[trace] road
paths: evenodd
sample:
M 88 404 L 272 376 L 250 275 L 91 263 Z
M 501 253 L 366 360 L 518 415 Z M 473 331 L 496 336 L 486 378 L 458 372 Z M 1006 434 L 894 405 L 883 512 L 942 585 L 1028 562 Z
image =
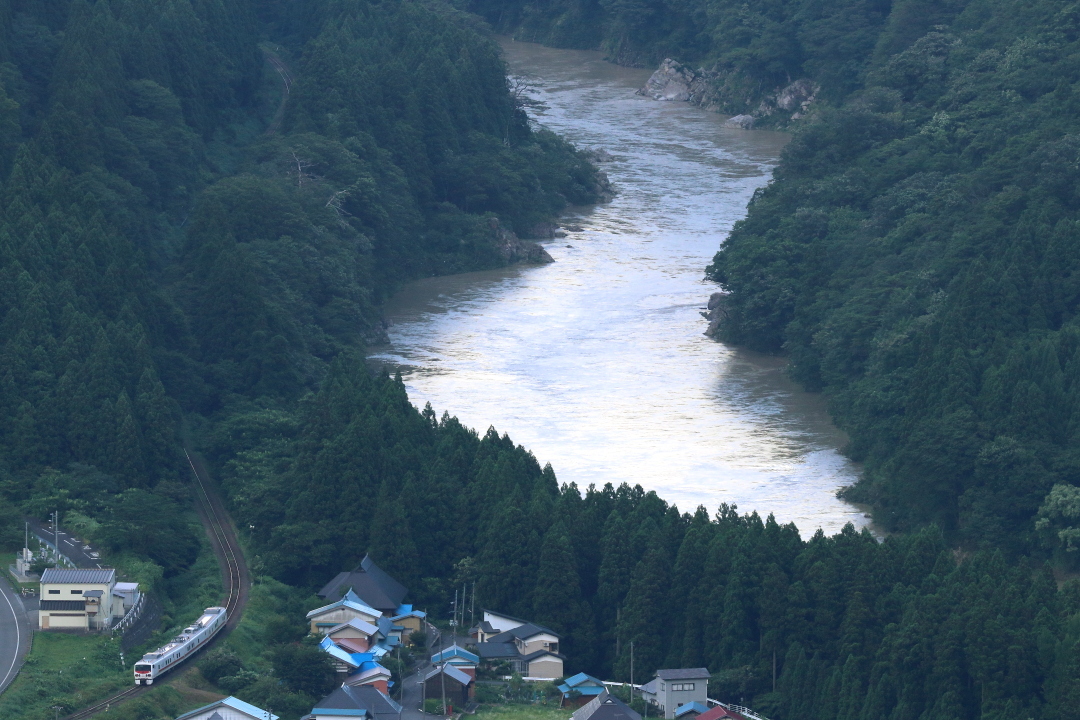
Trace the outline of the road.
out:
M 85 549 L 88 545 L 69 533 L 62 530 L 59 533 L 59 551 L 79 568 L 102 568 L 100 558 L 92 558 L 90 553 L 95 552 L 94 548 Z M 40 540 L 50 545 L 54 545 L 54 535 L 52 525 L 32 518 L 28 518 L 31 532 Z
M 13 681 L 21 667 L 29 647 L 31 629 L 28 616 L 24 610 L 21 599 L 5 579 L 0 579 L 0 642 L 0 693 Z

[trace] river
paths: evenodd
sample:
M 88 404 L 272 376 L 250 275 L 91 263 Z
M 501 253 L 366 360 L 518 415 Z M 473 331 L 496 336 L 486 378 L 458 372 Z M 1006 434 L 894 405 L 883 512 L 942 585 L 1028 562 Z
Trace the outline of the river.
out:
M 819 527 L 831 535 L 849 521 L 860 527 L 868 523 L 861 510 L 834 497 L 837 489 L 856 480 L 858 469 L 839 452 L 846 438 L 830 421 L 821 398 L 801 391 L 783 374 L 783 361 L 723 345 L 705 337 L 701 310 L 714 286 L 702 280 L 703 270 L 755 191 L 767 182 L 787 135 L 722 128 L 722 118 L 684 103 L 661 103 L 635 95 L 650 73 L 604 63 L 598 53 L 552 49 L 506 40 L 503 47 L 513 73 L 531 78 L 547 108 L 531 112 L 537 121 L 584 147 L 607 150 L 614 158 L 603 165 L 619 194 L 611 203 L 570 213 L 563 222 L 584 228 L 546 245 L 554 264 L 427 279 L 410 285 L 387 304 L 390 346 L 375 348 L 371 359 L 400 369 L 413 403 L 448 411 L 482 432 L 491 424 L 553 466 L 560 481 L 579 484 L 638 483 L 687 512 L 702 504 L 713 512 L 721 501 L 797 524 L 805 538 Z

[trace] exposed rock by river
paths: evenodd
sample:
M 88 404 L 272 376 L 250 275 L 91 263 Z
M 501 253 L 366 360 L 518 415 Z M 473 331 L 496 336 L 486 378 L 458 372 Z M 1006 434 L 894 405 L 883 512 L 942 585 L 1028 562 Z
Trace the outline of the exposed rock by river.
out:
M 554 261 L 550 254 L 538 243 L 520 239 L 513 231 L 503 227 L 497 218 L 492 217 L 489 221 L 489 225 L 494 235 L 496 250 L 500 257 L 508 264 L 523 262 L 538 264 L 550 263 Z M 547 223 L 537 226 L 536 230 L 539 234 L 535 237 L 555 237 L 556 226 Z M 551 234 L 547 235 L 547 225 L 551 225 Z
M 725 126 L 751 129 L 760 121 L 767 119 L 767 125 L 776 126 L 804 117 L 814 102 L 818 88 L 812 81 L 804 78 L 763 93 L 757 81 L 736 70 L 718 67 L 694 69 L 668 57 L 663 62 L 637 94 L 665 101 L 686 101 L 712 111 L 733 115 Z
M 727 294 L 720 292 L 715 292 L 710 297 L 707 307 L 707 311 L 700 314 L 710 322 L 704 334 L 714 338 L 718 336 L 721 326 L 728 319 L 727 298 Z

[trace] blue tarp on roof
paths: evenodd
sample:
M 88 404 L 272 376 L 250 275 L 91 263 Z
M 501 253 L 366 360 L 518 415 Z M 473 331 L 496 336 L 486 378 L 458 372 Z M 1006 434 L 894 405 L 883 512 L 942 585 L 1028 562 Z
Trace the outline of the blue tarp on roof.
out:
M 688 713 L 693 713 L 698 715 L 706 712 L 708 709 L 705 705 L 696 701 L 686 703 L 678 707 L 675 712 L 675 718 L 685 717 Z

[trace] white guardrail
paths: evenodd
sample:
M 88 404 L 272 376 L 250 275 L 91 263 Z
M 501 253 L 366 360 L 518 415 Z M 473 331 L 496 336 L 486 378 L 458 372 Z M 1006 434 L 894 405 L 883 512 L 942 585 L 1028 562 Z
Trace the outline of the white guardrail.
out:
M 138 599 L 121 620 L 112 627 L 112 631 L 123 633 L 137 620 L 145 603 L 146 593 L 140 593 Z

